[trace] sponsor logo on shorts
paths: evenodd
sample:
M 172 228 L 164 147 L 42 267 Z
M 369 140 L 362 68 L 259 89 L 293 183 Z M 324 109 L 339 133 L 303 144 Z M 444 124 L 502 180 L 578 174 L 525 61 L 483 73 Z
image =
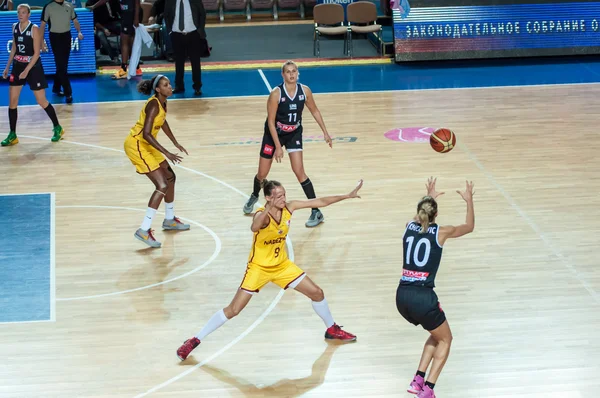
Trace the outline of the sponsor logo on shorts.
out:
M 273 154 L 274 147 L 270 145 L 266 144 L 265 145 L 263 151 L 264 154 L 271 155 Z

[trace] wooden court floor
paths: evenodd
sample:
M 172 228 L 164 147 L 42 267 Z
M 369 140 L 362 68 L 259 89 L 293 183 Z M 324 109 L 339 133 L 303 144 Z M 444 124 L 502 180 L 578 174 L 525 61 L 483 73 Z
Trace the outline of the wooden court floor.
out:
M 175 213 L 192 224 L 191 231 L 171 235 L 160 231 L 161 215 L 152 224 L 164 247 L 150 250 L 133 238 L 154 187 L 142 176 L 138 176 L 122 152 L 122 143 L 143 104 L 139 102 L 56 106 L 67 131 L 64 141 L 52 145 L 45 113 L 33 106 L 19 109 L 20 145 L 1 149 L 2 193 L 56 192 L 56 322 L 0 324 L 0 396 L 5 397 L 381 397 L 409 397 L 406 388 L 417 367 L 426 332 L 403 321 L 395 307 L 395 291 L 401 272 L 403 227 L 413 213 L 429 176 L 438 176 L 438 188 L 447 193 L 439 199 L 439 223 L 453 225 L 464 221 L 465 205 L 456 192 L 468 178 L 475 183 L 475 233 L 446 244 L 436 288 L 455 337 L 450 357 L 435 389 L 438 397 L 591 397 L 600 389 L 600 273 L 597 253 L 600 215 L 597 115 L 600 104 L 599 85 L 561 86 L 323 95 L 315 96 L 335 142 L 332 150 L 319 140 L 319 129 L 307 111 L 305 117 L 305 164 L 318 196 L 347 193 L 363 177 L 362 199 L 343 202 L 322 210 L 327 221 L 314 230 L 303 227 L 310 211 L 295 213 L 290 234 L 295 261 L 323 288 L 337 323 L 358 336 L 358 342 L 339 346 L 323 340 L 324 327 L 305 296 L 270 285 L 254 297 L 243 313 L 207 338 L 183 364 L 174 353 L 180 344 L 199 330 L 214 312 L 228 304 L 241 280 L 251 243 L 250 219 L 241 213 L 256 170 L 266 108 L 266 97 L 170 101 L 168 120 L 179 140 L 190 152 L 177 171 Z M 459 146 L 449 154 L 437 154 L 425 143 L 392 141 L 383 134 L 395 128 L 444 126 L 456 131 Z M 304 198 L 287 159 L 274 165 L 270 177 L 285 183 L 289 198 Z M 36 220 L 23 220 L 22 228 L 35 228 Z

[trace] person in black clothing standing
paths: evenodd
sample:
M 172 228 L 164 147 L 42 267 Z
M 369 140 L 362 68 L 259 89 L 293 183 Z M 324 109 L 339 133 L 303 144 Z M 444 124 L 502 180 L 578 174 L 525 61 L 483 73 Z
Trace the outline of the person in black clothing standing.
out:
M 430 333 L 424 347 L 418 369 L 408 388 L 408 392 L 416 394 L 418 398 L 435 398 L 434 387 L 449 355 L 452 338 L 452 334 L 444 312 L 434 291 L 436 275 L 441 262 L 443 247 L 447 239 L 460 237 L 470 233 L 474 230 L 475 221 L 473 203 L 473 183 L 467 181 L 465 191 L 457 191 L 467 204 L 466 220 L 464 224 L 456 226 L 441 226 L 436 223 L 438 212 L 437 197 L 443 194 L 435 189 L 436 179 L 430 178 L 427 184 L 427 194 L 418 203 L 416 216 L 407 224 L 403 237 L 403 266 L 402 275 L 396 294 L 396 305 L 399 312 L 406 320 L 416 326 L 420 325 Z M 426 371 L 431 363 L 431 369 L 426 379 Z
M 200 57 L 208 51 L 207 47 L 205 27 L 206 17 L 206 12 L 203 5 L 202 0 L 165 0 L 164 18 L 171 40 L 175 57 L 176 72 L 174 93 L 180 93 L 185 91 L 184 80 L 184 67 L 186 59 L 189 58 L 191 62 L 193 86 L 195 95 L 202 95 L 201 64 Z
M 68 76 L 68 66 L 71 49 L 71 20 L 78 33 L 78 39 L 83 41 L 83 36 L 81 30 L 73 4 L 62 0 L 54 0 L 43 7 L 40 29 L 43 35 L 47 23 L 50 32 L 49 36 L 56 67 L 56 71 L 54 79 L 53 93 L 66 96 L 66 102 L 69 103 L 73 102 L 71 85 Z
M 54 107 L 46 100 L 45 89 L 48 87 L 40 57 L 42 36 L 38 27 L 30 21 L 30 7 L 26 4 L 20 4 L 17 9 L 19 22 L 12 25 L 13 40 L 6 67 L 2 73 L 2 77 L 9 80 L 9 107 L 8 111 L 10 128 L 9 135 L 0 144 L 2 146 L 10 146 L 19 143 L 16 131 L 18 113 L 17 108 L 23 86 L 27 83 L 33 92 L 37 102 L 45 111 L 54 125 L 52 142 L 57 142 L 61 140 L 64 132 L 59 123 Z M 12 69 L 9 75 L 9 68 L 12 62 Z

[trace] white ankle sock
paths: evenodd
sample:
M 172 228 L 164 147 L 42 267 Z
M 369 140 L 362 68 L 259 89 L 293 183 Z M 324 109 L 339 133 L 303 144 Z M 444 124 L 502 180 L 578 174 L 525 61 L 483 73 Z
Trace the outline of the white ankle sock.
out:
M 320 302 L 312 301 L 312 306 L 316 313 L 321 317 L 325 324 L 327 328 L 331 327 L 334 323 L 334 321 L 327 302 L 325 298 Z
M 145 231 L 149 230 L 151 226 L 153 218 L 156 213 L 157 209 L 148 208 L 146 212 L 146 214 L 140 228 Z
M 199 333 L 195 336 L 201 341 L 206 337 L 224 324 L 229 320 L 225 315 L 223 309 L 221 310 L 217 312 L 212 316 L 208 322 Z
M 165 219 L 170 220 L 174 219 L 174 202 L 169 203 L 165 202 L 165 206 L 166 210 L 165 215 Z

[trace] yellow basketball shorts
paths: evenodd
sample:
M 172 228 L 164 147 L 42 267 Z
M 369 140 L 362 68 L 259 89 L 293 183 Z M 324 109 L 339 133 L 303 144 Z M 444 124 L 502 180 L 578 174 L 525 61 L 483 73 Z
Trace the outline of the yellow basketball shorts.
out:
M 124 149 L 127 156 L 135 167 L 137 172 L 141 174 L 146 174 L 158 169 L 165 158 L 163 154 L 151 145 L 144 142 L 141 142 L 129 135 L 124 142 Z
M 239 288 L 252 293 L 258 293 L 267 283 L 272 282 L 274 283 L 283 289 L 287 289 L 292 284 L 301 278 L 305 275 L 304 271 L 298 267 L 295 263 L 288 259 L 281 264 L 276 266 L 270 266 L 266 267 L 253 263 L 248 263 L 245 275 Z

